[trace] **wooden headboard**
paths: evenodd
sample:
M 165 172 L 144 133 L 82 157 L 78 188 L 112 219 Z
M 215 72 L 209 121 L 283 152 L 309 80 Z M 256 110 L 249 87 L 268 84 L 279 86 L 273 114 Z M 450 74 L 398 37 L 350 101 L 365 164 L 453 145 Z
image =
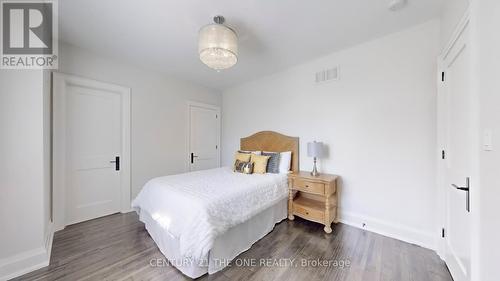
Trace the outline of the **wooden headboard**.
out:
M 269 151 L 280 152 L 291 151 L 292 153 L 291 169 L 294 173 L 299 171 L 299 137 L 293 137 L 287 136 L 276 132 L 270 131 L 262 131 L 254 134 L 248 137 L 242 138 L 240 140 L 240 150 L 252 150 Z

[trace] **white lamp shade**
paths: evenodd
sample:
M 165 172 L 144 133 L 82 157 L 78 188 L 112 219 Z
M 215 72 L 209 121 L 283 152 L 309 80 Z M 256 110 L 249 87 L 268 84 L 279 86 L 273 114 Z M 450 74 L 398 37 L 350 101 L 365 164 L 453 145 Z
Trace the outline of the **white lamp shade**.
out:
M 314 157 L 319 158 L 323 157 L 324 152 L 323 147 L 323 143 L 314 141 L 315 142 L 309 142 L 307 145 L 307 153 L 308 157 Z
M 210 24 L 200 28 L 199 37 L 198 48 L 200 60 L 210 68 L 218 70 L 229 68 L 236 64 L 238 52 L 238 38 L 235 32 L 228 27 L 222 24 Z

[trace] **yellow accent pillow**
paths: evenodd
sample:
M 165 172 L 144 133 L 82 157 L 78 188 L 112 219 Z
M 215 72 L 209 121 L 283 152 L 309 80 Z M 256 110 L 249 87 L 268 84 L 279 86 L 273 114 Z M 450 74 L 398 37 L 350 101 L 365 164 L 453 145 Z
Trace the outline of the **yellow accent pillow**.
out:
M 243 153 L 238 153 L 238 151 L 235 155 L 235 160 L 238 160 L 242 162 L 249 162 L 250 160 L 251 154 Z
M 267 163 L 270 157 L 270 156 L 257 155 L 253 154 L 252 153 L 250 162 L 254 165 L 253 170 L 254 173 L 265 174 L 266 172 Z

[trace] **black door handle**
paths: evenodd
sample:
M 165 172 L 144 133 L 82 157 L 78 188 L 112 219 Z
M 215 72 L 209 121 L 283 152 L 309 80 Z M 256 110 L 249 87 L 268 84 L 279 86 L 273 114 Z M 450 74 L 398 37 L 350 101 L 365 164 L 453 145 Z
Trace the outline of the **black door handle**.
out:
M 114 163 L 115 165 L 115 171 L 119 171 L 120 169 L 120 157 L 118 156 L 116 156 L 114 161 L 110 161 L 110 163 Z
M 462 187 L 455 184 L 452 184 L 452 186 L 458 190 L 465 191 L 466 193 L 466 209 L 469 213 L 470 211 L 470 179 L 468 176 L 466 179 L 466 186 Z
M 195 163 L 194 162 L 194 158 L 199 156 L 194 155 L 194 153 L 191 153 L 191 164 Z
M 455 185 L 457 184 L 452 184 L 452 186 L 459 190 L 465 191 L 469 191 L 469 187 L 462 187 Z

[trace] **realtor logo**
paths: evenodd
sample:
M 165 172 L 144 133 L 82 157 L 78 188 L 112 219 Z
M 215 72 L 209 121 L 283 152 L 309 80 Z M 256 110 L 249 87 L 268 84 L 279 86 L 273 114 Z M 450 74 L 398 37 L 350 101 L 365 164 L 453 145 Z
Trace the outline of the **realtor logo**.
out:
M 10 69 L 57 69 L 57 1 L 24 1 L 0 0 L 2 21 L 1 34 L 2 41 L 1 46 L 1 68 Z

